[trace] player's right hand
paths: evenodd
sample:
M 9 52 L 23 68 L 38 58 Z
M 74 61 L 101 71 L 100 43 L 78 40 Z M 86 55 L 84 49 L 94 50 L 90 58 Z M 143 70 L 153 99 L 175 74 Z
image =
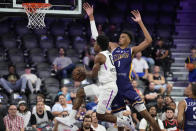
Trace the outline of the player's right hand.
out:
M 93 6 L 90 6 L 89 3 L 88 4 L 87 2 L 83 4 L 83 8 L 86 12 L 89 17 L 92 16 L 93 16 L 93 11 L 94 13 Z

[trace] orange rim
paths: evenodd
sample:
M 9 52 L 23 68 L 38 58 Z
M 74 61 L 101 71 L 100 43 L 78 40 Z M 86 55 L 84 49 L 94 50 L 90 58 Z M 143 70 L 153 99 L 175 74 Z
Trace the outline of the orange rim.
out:
M 33 9 L 42 8 L 46 8 L 51 6 L 51 4 L 47 3 L 22 3 L 22 6 L 25 8 L 35 8 Z

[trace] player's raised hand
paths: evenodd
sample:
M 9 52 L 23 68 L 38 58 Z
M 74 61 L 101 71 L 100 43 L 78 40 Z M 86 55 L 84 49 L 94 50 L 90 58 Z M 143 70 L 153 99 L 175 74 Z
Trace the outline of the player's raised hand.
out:
M 93 7 L 94 6 L 90 6 L 89 3 L 88 4 L 87 2 L 83 4 L 83 8 L 86 12 L 89 17 L 92 16 L 93 16 L 93 10 L 94 12 Z
M 132 14 L 135 16 L 131 18 L 136 22 L 137 22 L 137 23 L 142 21 L 140 13 L 138 10 L 135 10 L 131 11 L 131 15 Z

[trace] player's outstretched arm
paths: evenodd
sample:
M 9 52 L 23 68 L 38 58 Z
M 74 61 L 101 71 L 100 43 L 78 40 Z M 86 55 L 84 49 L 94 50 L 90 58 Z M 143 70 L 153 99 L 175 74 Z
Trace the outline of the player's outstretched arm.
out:
M 186 104 L 184 100 L 182 101 L 180 101 L 178 105 L 178 111 L 177 120 L 179 128 L 183 128 L 184 120 L 184 113 L 186 106 Z
M 96 78 L 98 76 L 98 72 L 100 69 L 101 65 L 105 63 L 106 59 L 106 57 L 104 55 L 100 54 L 99 54 L 95 56 L 94 65 L 92 71 L 88 71 L 86 72 L 86 76 L 89 78 Z
M 91 7 L 88 3 L 84 3 L 83 6 L 83 7 L 86 12 L 88 16 L 89 17 L 91 30 L 92 36 L 93 39 L 96 40 L 99 34 L 98 33 L 96 26 L 94 16 L 93 14 L 94 10 L 92 5 Z M 112 50 L 113 50 L 117 47 L 118 47 L 117 43 L 114 43 L 110 42 L 109 45 L 111 49 Z
M 138 10 L 134 10 L 130 12 L 135 16 L 131 18 L 133 19 L 133 20 L 138 23 L 143 32 L 144 36 L 145 36 L 145 40 L 139 44 L 139 45 L 132 48 L 134 54 L 136 54 L 138 52 L 142 51 L 146 48 L 151 44 L 152 40 L 151 36 L 143 23 L 142 19 L 141 18 L 140 12 Z
M 92 36 L 93 39 L 96 40 L 98 36 L 98 32 L 96 26 L 93 13 L 94 11 L 93 6 L 91 6 L 87 3 L 84 3 L 83 6 L 83 8 L 86 12 L 88 16 L 89 17 L 91 30 Z

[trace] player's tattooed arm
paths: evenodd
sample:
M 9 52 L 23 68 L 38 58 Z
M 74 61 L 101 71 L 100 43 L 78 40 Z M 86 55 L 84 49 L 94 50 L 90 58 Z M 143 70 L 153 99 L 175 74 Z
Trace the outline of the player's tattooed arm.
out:
M 86 72 L 86 76 L 90 78 L 96 78 L 98 76 L 98 72 L 100 69 L 101 65 L 105 63 L 106 59 L 106 57 L 102 54 L 100 53 L 95 56 L 94 65 L 92 71 L 88 71 Z
M 178 105 L 178 111 L 177 120 L 179 128 L 183 128 L 184 120 L 184 113 L 186 106 L 186 104 L 184 100 L 182 101 L 180 101 Z
M 142 21 L 140 13 L 137 9 L 137 11 L 135 10 L 130 12 L 135 16 L 131 18 L 133 19 L 133 20 L 138 23 L 143 32 L 143 33 L 145 37 L 144 41 L 139 44 L 138 46 L 134 46 L 132 49 L 134 54 L 136 54 L 138 52 L 142 51 L 150 45 L 152 41 L 152 38 L 145 26 Z

